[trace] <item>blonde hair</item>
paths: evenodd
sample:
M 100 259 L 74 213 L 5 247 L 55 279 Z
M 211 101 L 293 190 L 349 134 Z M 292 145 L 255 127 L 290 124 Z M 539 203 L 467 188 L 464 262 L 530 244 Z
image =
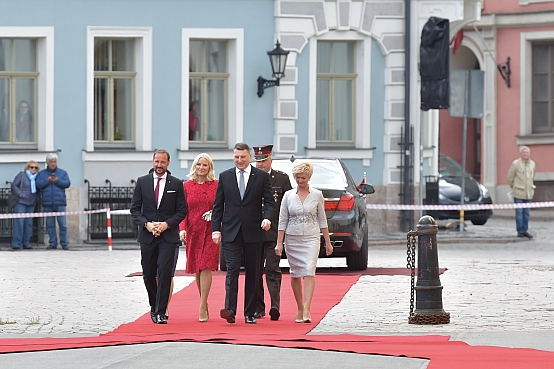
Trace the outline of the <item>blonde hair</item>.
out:
M 24 168 L 24 170 L 28 170 L 31 165 L 37 166 L 38 170 L 40 170 L 40 165 L 35 161 L 32 160 L 28 162 L 27 163 Z
M 296 161 L 293 166 L 292 171 L 293 176 L 296 176 L 297 174 L 306 173 L 310 179 L 313 173 L 313 165 L 306 161 Z
M 215 179 L 214 165 L 212 160 L 210 156 L 206 153 L 200 153 L 194 160 L 189 173 L 187 176 L 188 177 L 192 180 L 197 181 L 198 177 L 196 171 L 196 166 L 198 163 L 199 159 L 203 158 L 207 160 L 208 161 L 209 169 L 206 179 L 208 181 L 214 181 Z

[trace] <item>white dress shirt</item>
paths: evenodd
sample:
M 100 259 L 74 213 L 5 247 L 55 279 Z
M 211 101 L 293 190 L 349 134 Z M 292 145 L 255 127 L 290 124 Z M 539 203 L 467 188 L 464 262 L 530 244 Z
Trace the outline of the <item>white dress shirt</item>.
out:
M 163 195 L 165 187 L 167 176 L 167 172 L 165 172 L 161 178 L 162 178 L 159 183 L 159 187 L 158 200 L 157 207 L 159 207 L 159 205 L 161 202 Z M 158 177 L 154 171 L 153 175 L 154 185 L 154 191 L 158 182 Z
M 244 169 L 244 178 L 245 190 L 246 190 L 248 183 L 249 178 L 251 173 L 251 165 L 248 165 L 247 168 Z M 241 170 L 237 168 L 236 169 L 236 173 L 237 185 L 240 186 L 240 182 Z M 240 192 L 240 188 L 239 186 L 239 190 Z

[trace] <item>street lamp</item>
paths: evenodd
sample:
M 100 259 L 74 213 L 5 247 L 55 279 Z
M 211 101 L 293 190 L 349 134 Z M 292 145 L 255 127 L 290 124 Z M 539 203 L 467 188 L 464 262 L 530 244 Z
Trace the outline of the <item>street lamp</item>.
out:
M 257 94 L 260 98 L 262 96 L 266 88 L 280 85 L 280 79 L 284 77 L 285 75 L 286 62 L 289 52 L 281 48 L 278 40 L 275 49 L 267 52 L 270 60 L 272 71 L 272 75 L 276 80 L 267 80 L 261 76 L 257 78 L 258 85 L 258 89 Z

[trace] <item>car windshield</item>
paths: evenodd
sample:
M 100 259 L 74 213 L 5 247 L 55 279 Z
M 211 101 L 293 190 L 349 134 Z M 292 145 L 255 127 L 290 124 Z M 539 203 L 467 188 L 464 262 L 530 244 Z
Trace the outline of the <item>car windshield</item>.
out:
M 314 171 L 309 183 L 317 188 L 346 188 L 347 186 L 346 177 L 338 160 L 324 160 L 310 159 L 309 162 L 313 165 Z M 288 174 L 290 178 L 292 187 L 296 187 L 296 183 L 292 174 L 293 163 L 288 160 L 281 160 L 273 159 L 272 168 L 282 171 Z
M 467 172 L 462 170 L 462 166 L 451 158 L 445 155 L 440 155 L 439 160 L 439 175 L 443 177 L 461 177 L 463 172 L 467 178 L 471 175 Z

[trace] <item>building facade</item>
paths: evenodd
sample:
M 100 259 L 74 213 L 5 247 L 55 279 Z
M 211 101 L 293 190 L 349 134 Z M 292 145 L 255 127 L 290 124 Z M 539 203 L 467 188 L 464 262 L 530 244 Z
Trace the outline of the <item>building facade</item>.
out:
M 536 188 L 534 201 L 551 201 L 554 197 L 554 164 L 550 158 L 554 152 L 553 66 L 554 28 L 554 1 L 536 0 L 485 0 L 480 20 L 463 25 L 463 40 L 456 54 L 451 55 L 452 69 L 478 69 L 485 72 L 485 113 L 483 119 L 469 119 L 468 124 L 468 149 L 466 170 L 480 178 L 482 183 L 489 188 L 496 203 L 509 203 L 507 175 L 511 162 L 519 157 L 519 147 L 525 145 L 531 147 L 532 157 L 538 166 L 535 181 Z M 449 117 L 448 112 L 441 112 L 440 133 L 440 150 L 461 162 L 461 147 L 462 119 Z
M 197 153 L 207 152 L 214 160 L 217 173 L 232 165 L 232 147 L 240 140 L 252 145 L 274 143 L 274 156 L 342 157 L 356 181 L 365 174 L 378 191 L 370 202 L 398 204 L 402 178 L 400 167 L 405 154 L 401 144 L 406 115 L 417 138 L 422 131 L 425 174 L 436 172 L 438 112 L 429 112 L 420 128 L 418 60 L 419 36 L 428 17 L 437 16 L 456 22 L 480 13 L 480 2 L 456 0 L 432 1 L 317 0 L 295 1 L 271 0 L 144 0 L 140 1 L 120 0 L 24 0 L 2 2 L 3 21 L 0 25 L 0 91 L 1 99 L 0 134 L 0 182 L 10 182 L 30 159 L 43 164 L 47 152 L 58 152 L 60 167 L 68 171 L 72 184 L 68 191 L 68 211 L 81 211 L 87 207 L 89 186 L 132 186 L 134 179 L 150 170 L 153 149 L 164 148 L 171 152 L 171 172 L 184 180 Z M 261 98 L 256 95 L 258 76 L 271 79 L 271 70 L 266 54 L 278 40 L 289 53 L 285 77 L 278 86 L 267 90 Z M 374 225 L 371 231 L 382 232 L 398 228 L 398 211 L 389 211 L 371 215 Z M 69 217 L 70 243 L 87 240 L 87 215 Z M 412 187 L 419 184 L 418 170 L 414 171 Z M 406 36 L 412 53 L 406 63 Z M 419 163 L 419 152 L 412 150 L 412 162 Z M 405 76 L 410 76 L 408 95 Z M 25 105 L 30 113 L 22 118 Z M 410 22 L 406 33 L 406 16 Z

